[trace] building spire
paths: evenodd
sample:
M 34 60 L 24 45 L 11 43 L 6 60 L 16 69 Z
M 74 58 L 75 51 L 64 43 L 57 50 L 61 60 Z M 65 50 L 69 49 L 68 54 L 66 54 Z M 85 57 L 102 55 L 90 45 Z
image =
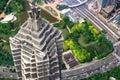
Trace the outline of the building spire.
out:
M 28 11 L 30 21 L 32 24 L 34 28 L 31 29 L 34 29 L 35 31 L 39 31 L 42 26 L 41 13 L 41 9 L 37 7 L 37 3 L 35 1 L 37 0 L 33 0 L 30 5 L 31 9 L 32 10 Z
M 31 19 L 35 20 L 39 19 L 41 14 L 39 13 L 41 13 L 41 9 L 37 7 L 37 3 L 36 0 L 33 0 L 30 6 L 31 8 L 31 10 L 29 12 L 28 10 L 29 18 L 33 18 Z

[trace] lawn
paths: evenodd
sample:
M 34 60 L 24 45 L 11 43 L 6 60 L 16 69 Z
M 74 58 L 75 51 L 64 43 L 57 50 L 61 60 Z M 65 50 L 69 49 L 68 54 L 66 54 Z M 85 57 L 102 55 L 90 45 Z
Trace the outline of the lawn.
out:
M 91 53 L 92 53 L 92 56 L 96 56 L 95 55 L 99 58 L 101 58 L 105 56 L 112 51 L 112 49 L 107 47 L 109 46 L 105 43 L 107 42 L 101 42 L 101 45 L 96 45 L 98 44 L 94 41 L 88 42 L 90 43 L 85 43 L 84 40 L 85 37 L 82 35 L 81 35 L 78 40 L 78 42 L 80 46 L 80 47 L 84 48 Z M 104 55 L 99 56 L 99 54 L 103 54 L 104 52 Z
M 84 48 L 86 48 L 90 46 L 95 45 L 97 43 L 94 41 L 90 42 L 86 44 L 84 41 L 84 38 L 86 38 L 82 35 L 80 35 L 79 39 L 78 37 L 78 42 L 80 45 L 81 46 Z
M 47 10 L 48 11 L 54 15 L 54 16 L 58 16 L 58 14 L 53 8 L 49 6 L 45 6 L 45 10 L 46 8 Z
M 59 21 L 58 20 L 58 19 L 54 17 L 50 14 L 48 14 L 50 13 L 42 9 L 41 10 L 41 16 L 52 23 Z
M 17 19 L 14 23 L 14 27 L 18 27 L 24 23 L 28 18 L 28 15 L 26 11 L 21 12 L 16 14 Z

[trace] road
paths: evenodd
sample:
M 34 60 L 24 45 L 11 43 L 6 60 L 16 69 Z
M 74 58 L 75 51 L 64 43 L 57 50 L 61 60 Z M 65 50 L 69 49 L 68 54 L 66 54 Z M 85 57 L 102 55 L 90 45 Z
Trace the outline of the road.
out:
M 82 75 L 86 73 L 90 75 L 86 75 L 89 76 L 91 75 L 88 73 L 92 72 L 94 75 L 96 70 L 99 72 L 97 73 L 99 73 L 103 71 L 104 72 L 111 69 L 112 68 L 118 65 L 119 64 L 119 60 L 116 58 L 117 57 L 111 54 L 105 58 L 102 59 L 95 62 L 91 62 L 90 64 L 86 65 L 83 67 L 82 66 L 74 69 L 67 70 L 63 70 L 62 73 L 62 77 L 64 78 L 73 76 L 78 75 L 78 76 Z M 84 77 L 80 77 L 79 79 L 82 79 L 86 77 L 85 75 Z M 108 66 L 110 67 L 107 67 Z
M 117 42 L 115 45 L 115 50 L 110 54 L 104 58 L 99 60 L 93 61 L 84 65 L 80 66 L 80 67 L 68 70 L 62 70 L 62 76 L 63 80 L 68 80 L 66 79 L 70 78 L 70 80 L 79 80 L 90 76 L 97 73 L 101 73 L 109 70 L 119 65 L 120 65 L 120 49 L 119 51 L 120 46 L 120 42 Z M 75 79 L 72 79 L 73 78 Z
M 17 79 L 17 77 L 16 73 L 12 73 L 4 72 L 0 72 L 0 78 L 8 78 Z
M 98 29 L 102 31 L 104 29 L 116 40 L 118 40 L 120 36 L 119 34 L 118 36 L 118 33 L 114 30 L 101 20 L 97 17 L 95 16 L 97 15 L 95 15 L 84 6 L 80 6 L 78 7 L 72 8 L 73 12 L 74 11 L 80 16 L 85 17 L 83 18 L 87 19 L 95 25 Z

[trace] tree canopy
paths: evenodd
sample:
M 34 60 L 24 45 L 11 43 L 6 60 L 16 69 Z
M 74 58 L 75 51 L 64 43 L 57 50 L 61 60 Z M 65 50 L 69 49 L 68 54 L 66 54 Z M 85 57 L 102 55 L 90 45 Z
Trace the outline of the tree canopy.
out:
M 71 50 L 72 50 L 72 51 L 74 55 L 79 61 L 80 62 L 87 62 L 92 60 L 93 58 L 98 59 L 103 57 L 110 53 L 112 50 L 113 52 L 113 47 L 111 43 L 110 44 L 110 40 L 109 42 L 100 31 L 92 25 L 89 21 L 85 20 L 85 22 L 81 23 L 72 23 L 69 19 L 68 17 L 62 16 L 63 20 L 59 22 L 54 24 L 54 26 L 62 30 L 63 32 L 63 35 L 67 34 L 64 31 L 67 30 L 66 25 L 68 25 L 69 29 L 70 27 L 71 33 L 66 32 L 69 33 L 65 36 L 64 37 L 64 51 Z

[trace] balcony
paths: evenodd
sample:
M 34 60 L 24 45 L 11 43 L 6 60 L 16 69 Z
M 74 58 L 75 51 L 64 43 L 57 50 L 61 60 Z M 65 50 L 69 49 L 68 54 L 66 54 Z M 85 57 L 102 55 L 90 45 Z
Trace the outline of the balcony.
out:
M 29 53 L 33 53 L 33 52 L 30 47 L 29 49 L 27 46 L 22 46 L 22 50 L 25 51 L 27 51 Z
M 22 54 L 18 52 L 13 54 L 12 53 L 13 57 L 20 56 Z
M 19 66 L 16 66 L 16 70 L 19 71 L 23 70 L 22 69 L 20 64 Z
M 30 72 L 31 71 L 30 68 L 26 68 L 25 71 L 26 72 Z
M 32 70 L 31 68 L 32 72 L 36 72 L 37 71 L 36 68 L 32 68 Z
M 21 60 L 21 56 L 16 56 L 18 57 L 13 57 L 14 59 L 14 61 Z
M 13 51 L 12 49 L 12 54 L 15 54 L 15 52 L 21 52 L 21 49 L 14 49 Z
M 29 78 L 31 78 L 31 77 L 30 73 L 26 74 L 25 73 L 25 77 L 28 79 Z
M 19 61 L 14 61 L 14 62 L 16 66 L 21 64 L 21 63 L 20 59 Z
M 18 77 L 21 78 L 22 76 L 22 74 L 20 70 L 19 72 L 17 72 Z
M 43 73 L 39 73 L 38 76 L 40 77 L 45 75 Z M 41 80 L 41 79 L 40 78 L 40 80 Z

